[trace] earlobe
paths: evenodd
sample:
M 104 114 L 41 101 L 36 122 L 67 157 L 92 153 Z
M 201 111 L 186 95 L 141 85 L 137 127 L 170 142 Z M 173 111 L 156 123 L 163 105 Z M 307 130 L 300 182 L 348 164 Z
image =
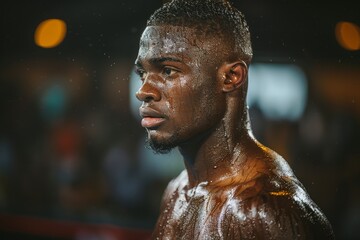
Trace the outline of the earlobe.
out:
M 247 66 L 245 62 L 241 61 L 236 61 L 238 62 L 226 63 L 219 68 L 219 73 L 221 77 L 221 82 L 223 91 L 225 92 L 229 92 L 239 88 L 246 80 L 247 74 Z

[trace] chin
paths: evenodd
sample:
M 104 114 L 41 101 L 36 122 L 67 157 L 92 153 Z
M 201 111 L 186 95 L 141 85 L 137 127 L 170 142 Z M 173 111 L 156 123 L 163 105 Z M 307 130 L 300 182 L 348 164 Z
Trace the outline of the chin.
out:
M 156 153 L 163 154 L 169 153 L 170 151 L 178 146 L 177 135 L 175 134 L 170 135 L 166 136 L 162 136 L 162 134 L 158 133 L 152 133 L 153 130 L 149 131 L 148 132 L 148 136 L 146 141 L 146 145 L 150 148 Z

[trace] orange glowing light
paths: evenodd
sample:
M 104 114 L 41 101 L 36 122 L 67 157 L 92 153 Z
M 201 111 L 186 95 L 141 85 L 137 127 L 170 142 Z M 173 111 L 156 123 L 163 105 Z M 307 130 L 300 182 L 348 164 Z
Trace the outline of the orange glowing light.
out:
M 354 51 L 356 50 L 360 50 L 360 29 L 356 24 L 349 22 L 338 22 L 336 26 L 335 31 L 335 35 L 338 42 L 342 47 L 348 50 Z
M 44 48 L 52 48 L 57 46 L 64 40 L 66 33 L 66 24 L 63 20 L 59 19 L 48 19 L 46 20 L 45 20 L 39 24 L 35 31 L 34 39 L 36 44 L 37 45 Z

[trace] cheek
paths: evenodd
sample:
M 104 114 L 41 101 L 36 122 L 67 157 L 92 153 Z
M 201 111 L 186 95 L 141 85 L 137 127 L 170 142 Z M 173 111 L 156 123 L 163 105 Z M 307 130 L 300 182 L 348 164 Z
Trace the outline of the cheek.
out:
M 186 84 L 181 86 L 180 94 L 174 96 L 173 100 L 179 100 L 173 102 L 174 110 L 178 117 L 177 121 L 181 123 L 186 123 L 190 124 L 194 126 L 205 125 L 215 119 L 211 119 L 216 115 L 219 110 L 215 104 L 216 101 L 213 100 L 217 98 L 214 88 L 209 88 L 209 86 L 198 86 L 191 84 Z
M 199 91 L 193 84 L 189 84 L 190 81 L 186 79 L 178 79 L 178 81 L 166 84 L 167 91 L 164 91 L 166 102 L 165 102 L 167 110 L 168 110 L 174 124 L 177 126 L 181 127 L 185 125 L 193 124 L 197 114 L 199 103 Z
M 194 100 L 196 103 L 197 108 L 196 115 L 196 119 L 200 124 L 208 126 L 212 126 L 219 122 L 224 116 L 226 107 L 225 100 L 224 96 L 220 90 L 219 92 L 214 83 L 213 85 L 207 85 L 202 88 L 198 93 L 198 97 Z M 210 81 L 213 79 L 207 79 Z

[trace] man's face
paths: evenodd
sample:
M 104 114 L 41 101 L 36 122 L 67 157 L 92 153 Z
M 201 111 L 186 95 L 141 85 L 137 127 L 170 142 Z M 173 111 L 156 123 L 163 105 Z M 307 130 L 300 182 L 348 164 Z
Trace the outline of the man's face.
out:
M 221 57 L 216 54 L 222 46 L 214 40 L 205 40 L 196 36 L 194 29 L 174 26 L 152 26 L 146 28 L 141 38 L 139 52 L 136 61 L 137 71 L 142 81 L 142 86 L 136 94 L 138 99 L 142 102 L 140 113 L 142 117 L 142 126 L 146 128 L 150 145 L 155 151 L 164 152 L 208 133 L 218 125 L 225 112 L 225 99 L 218 80 L 217 71 Z

